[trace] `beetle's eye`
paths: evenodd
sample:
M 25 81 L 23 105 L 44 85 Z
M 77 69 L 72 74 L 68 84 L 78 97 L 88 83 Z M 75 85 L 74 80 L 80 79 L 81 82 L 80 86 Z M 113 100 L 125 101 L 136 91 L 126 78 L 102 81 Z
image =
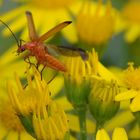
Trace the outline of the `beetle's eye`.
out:
M 21 51 L 24 51 L 26 49 L 23 47 L 22 46 Z

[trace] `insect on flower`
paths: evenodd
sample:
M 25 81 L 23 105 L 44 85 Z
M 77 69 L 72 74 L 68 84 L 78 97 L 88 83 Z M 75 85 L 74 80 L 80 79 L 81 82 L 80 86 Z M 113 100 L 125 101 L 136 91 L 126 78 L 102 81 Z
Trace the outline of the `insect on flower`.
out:
M 71 47 L 57 46 L 49 44 L 45 44 L 44 41 L 61 30 L 65 27 L 69 25 L 72 22 L 70 21 L 66 21 L 61 23 L 57 25 L 53 28 L 39 37 L 38 36 L 36 32 L 36 31 L 33 19 L 31 12 L 27 11 L 26 10 L 26 15 L 28 24 L 28 28 L 30 41 L 22 45 L 22 40 L 18 40 L 7 24 L 0 20 L 11 32 L 15 39 L 18 47 L 17 52 L 18 55 L 23 52 L 27 50 L 28 50 L 28 53 L 24 56 L 24 60 L 31 65 L 31 64 L 35 65 L 37 69 L 42 63 L 43 67 L 41 71 L 40 72 L 42 77 L 42 72 L 45 67 L 49 67 L 58 71 L 62 71 L 64 72 L 66 71 L 66 67 L 56 58 L 51 53 L 50 49 L 52 49 L 58 53 L 58 52 L 63 55 L 72 56 L 77 56 L 79 55 L 84 59 L 88 58 L 84 50 L 81 49 L 76 47 Z M 37 63 L 35 64 L 30 62 L 30 57 L 35 57 L 37 61 Z

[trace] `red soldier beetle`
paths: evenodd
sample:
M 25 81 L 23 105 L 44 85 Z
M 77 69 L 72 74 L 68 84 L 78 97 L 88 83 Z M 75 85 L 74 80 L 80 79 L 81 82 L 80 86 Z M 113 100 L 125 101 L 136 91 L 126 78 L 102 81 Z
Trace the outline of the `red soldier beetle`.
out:
M 66 72 L 66 68 L 65 68 L 64 64 L 63 64 L 49 52 L 49 48 L 51 48 L 60 52 L 60 54 L 65 55 L 70 55 L 74 56 L 81 55 L 81 56 L 84 60 L 87 59 L 87 55 L 86 55 L 85 51 L 80 48 L 72 47 L 57 46 L 48 44 L 45 44 L 44 41 L 53 35 L 57 33 L 67 26 L 72 22 L 70 21 L 66 21 L 59 24 L 54 27 L 47 32 L 42 35 L 43 36 L 38 37 L 35 27 L 33 19 L 31 12 L 27 11 L 26 10 L 26 15 L 28 24 L 28 28 L 30 41 L 22 45 L 22 40 L 18 40 L 12 31 L 8 26 L 8 25 L 1 20 L 0 21 L 9 29 L 16 41 L 18 46 L 17 53 L 18 55 L 23 52 L 27 50 L 30 52 L 24 57 L 24 60 L 31 65 L 32 64 L 36 66 L 37 70 L 38 70 L 39 65 L 42 64 L 43 66 L 42 70 L 40 71 L 41 75 L 41 79 L 42 77 L 42 73 L 43 69 L 47 66 L 58 71 L 61 71 Z M 29 58 L 32 57 L 32 56 L 36 58 L 37 62 L 37 64 L 31 63 Z M 28 62 L 27 60 L 28 58 Z M 71 53 L 68 53 L 69 52 Z

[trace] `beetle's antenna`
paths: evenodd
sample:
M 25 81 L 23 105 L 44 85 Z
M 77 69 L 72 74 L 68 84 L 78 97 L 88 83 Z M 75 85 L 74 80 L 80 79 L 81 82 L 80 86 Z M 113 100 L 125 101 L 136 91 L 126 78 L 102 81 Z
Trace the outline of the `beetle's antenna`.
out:
M 18 47 L 20 47 L 19 41 L 18 40 L 14 33 L 12 31 L 6 23 L 0 19 L 0 22 L 4 24 L 9 30 L 13 36 L 16 41 Z

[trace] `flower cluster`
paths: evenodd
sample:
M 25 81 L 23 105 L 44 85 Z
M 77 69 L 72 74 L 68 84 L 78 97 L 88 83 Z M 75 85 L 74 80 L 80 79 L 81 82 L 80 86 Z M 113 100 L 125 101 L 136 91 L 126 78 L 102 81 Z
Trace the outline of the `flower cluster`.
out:
M 36 81 L 32 82 L 30 73 L 27 74 L 28 85 L 27 89 L 24 89 L 21 84 L 19 77 L 15 74 L 16 83 L 18 88 L 16 91 L 11 82 L 8 82 L 8 91 L 10 100 L 15 111 L 22 124 L 27 132 L 31 135 L 37 139 L 63 139 L 65 135 L 68 130 L 68 121 L 66 115 L 63 110 L 58 104 L 51 100 L 50 96 L 50 92 L 48 88 L 47 84 L 45 81 L 41 81 L 40 76 L 40 75 L 36 69 L 35 68 L 34 75 L 35 80 Z

